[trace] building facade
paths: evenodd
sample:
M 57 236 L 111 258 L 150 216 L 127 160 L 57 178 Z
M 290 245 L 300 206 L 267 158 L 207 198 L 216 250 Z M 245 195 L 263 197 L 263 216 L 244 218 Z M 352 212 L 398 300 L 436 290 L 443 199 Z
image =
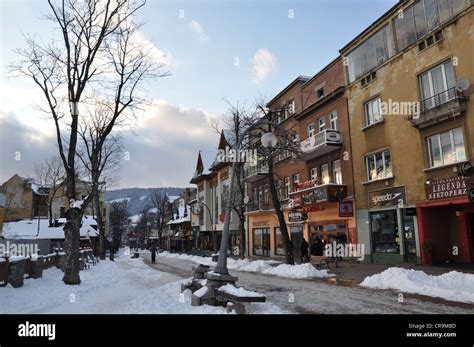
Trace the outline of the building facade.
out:
M 474 71 L 472 64 L 474 53 L 473 36 L 474 10 L 472 0 L 401 0 L 340 51 L 345 64 L 346 83 L 353 160 L 358 238 L 365 245 L 366 261 L 385 263 L 420 262 L 425 264 L 450 262 L 469 263 L 473 262 L 474 222 L 474 207 L 468 204 L 465 178 L 459 175 L 461 165 L 471 160 L 474 153 L 473 87 Z
M 270 110 L 280 110 L 279 125 L 289 134 L 290 140 L 298 144 L 299 151 L 278 155 L 274 163 L 275 183 L 284 213 L 290 238 L 294 246 L 294 254 L 297 261 L 301 259 L 301 244 L 303 239 L 309 242 L 311 254 L 319 255 L 313 246 L 318 239 L 327 243 L 336 238 L 344 243 L 357 243 L 356 225 L 354 215 L 354 204 L 349 126 L 347 115 L 347 104 L 344 94 L 344 75 L 342 59 L 338 58 L 312 77 L 298 77 L 266 105 Z M 271 203 L 267 175 L 268 169 L 263 165 L 248 168 L 247 178 L 250 201 L 248 211 L 249 252 L 253 256 L 279 258 L 285 257 L 284 246 L 277 217 Z

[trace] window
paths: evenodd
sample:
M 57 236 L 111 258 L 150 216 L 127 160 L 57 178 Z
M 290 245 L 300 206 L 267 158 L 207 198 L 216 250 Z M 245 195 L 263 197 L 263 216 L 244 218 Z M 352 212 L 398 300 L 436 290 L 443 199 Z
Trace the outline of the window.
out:
M 285 177 L 284 180 L 284 194 L 283 199 L 287 199 L 289 198 L 290 188 L 290 177 Z
M 321 175 L 321 179 L 323 184 L 327 184 L 330 183 L 329 171 L 329 167 L 328 164 L 324 164 L 320 166 Z
M 264 187 L 264 203 L 267 204 L 269 203 L 269 187 L 267 183 Z
M 259 207 L 258 206 L 258 191 L 257 187 L 253 187 L 252 190 L 252 201 L 255 208 Z
M 308 132 L 308 137 L 310 137 L 314 136 L 315 132 L 314 125 L 314 123 L 310 123 L 307 128 Z
M 402 50 L 414 43 L 416 40 L 415 23 L 414 19 L 413 6 L 410 6 L 403 11 L 398 14 L 394 19 L 394 24 L 398 51 Z
M 414 17 L 417 37 L 420 38 L 427 34 L 428 32 L 427 23 L 424 5 L 423 0 L 416 2 L 413 6 Z
M 379 152 L 365 157 L 366 161 L 367 176 L 369 181 L 380 179 L 388 178 L 393 176 L 392 168 L 391 155 L 390 149 L 385 151 Z
M 300 190 L 298 189 L 300 188 L 296 188 L 297 184 L 301 183 L 300 182 L 300 174 L 298 173 L 293 175 L 293 183 L 294 191 Z
M 336 130 L 338 130 L 338 118 L 337 111 L 335 110 L 331 112 L 329 116 L 330 120 L 330 125 L 331 129 Z
M 317 96 L 319 100 L 321 98 L 324 97 L 325 93 L 324 95 L 324 87 L 321 88 L 317 90 Z
M 263 188 L 264 187 L 260 186 L 258 188 L 258 208 L 261 209 L 262 209 L 263 199 Z
M 288 111 L 290 115 L 294 114 L 295 112 L 295 100 L 293 99 L 291 99 L 288 104 Z
M 462 128 L 457 128 L 449 131 L 431 136 L 427 138 L 427 143 L 430 167 L 435 167 L 454 163 L 466 160 L 466 156 Z
M 282 200 L 281 190 L 282 186 L 282 184 L 281 180 L 276 180 L 275 183 L 275 188 L 276 186 L 278 200 Z
M 380 122 L 384 119 L 383 118 L 381 110 L 381 102 L 380 97 L 378 97 L 364 104 L 365 115 L 366 125 L 367 126 Z
M 454 93 L 450 93 L 447 91 L 455 87 L 455 82 L 454 71 L 451 58 L 450 60 L 433 68 L 419 76 L 423 107 L 429 109 L 447 102 L 456 96 Z
M 326 118 L 322 117 L 318 119 L 318 132 L 320 132 L 324 130 L 325 128 L 325 119 Z
M 372 236 L 373 252 L 380 253 L 399 253 L 399 243 L 398 226 L 396 210 L 391 210 L 387 211 L 370 213 L 370 224 Z
M 388 25 L 386 25 L 376 33 L 361 44 L 347 55 L 348 71 L 349 83 L 351 83 L 364 75 L 377 66 L 383 63 L 393 55 L 393 50 L 391 44 L 391 33 Z
M 275 227 L 274 230 L 275 250 L 275 255 L 285 255 L 285 248 L 281 232 L 280 227 Z
M 333 176 L 333 183 L 341 185 L 342 183 L 342 179 L 341 162 L 340 160 L 336 160 L 332 162 Z
M 312 180 L 316 180 L 318 178 L 317 169 L 316 167 L 312 168 L 310 170 L 310 179 Z
M 257 229 L 253 229 L 253 254 L 259 256 L 267 256 L 267 258 L 270 254 L 270 241 L 269 228 L 255 228 Z

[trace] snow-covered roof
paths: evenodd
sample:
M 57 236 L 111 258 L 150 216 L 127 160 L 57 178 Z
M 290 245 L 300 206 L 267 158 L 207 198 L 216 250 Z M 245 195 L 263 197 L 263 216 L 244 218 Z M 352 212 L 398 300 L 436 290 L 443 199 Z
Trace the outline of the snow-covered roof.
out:
M 167 225 L 175 224 L 179 224 L 185 222 L 190 222 L 191 219 L 189 213 L 187 216 L 175 219 L 168 222 Z
M 4 223 L 3 232 L 4 239 L 64 239 L 64 231 L 63 229 L 65 221 L 65 217 L 58 220 L 61 225 L 57 227 L 49 227 L 49 219 L 39 219 L 39 233 L 37 237 L 38 229 L 38 220 L 20 220 L 22 221 Z M 98 223 L 90 216 L 83 216 L 81 229 L 80 230 L 80 237 L 82 238 L 98 236 L 98 231 L 93 228 Z
M 175 200 L 180 198 L 180 196 L 175 196 L 167 195 L 167 196 L 169 200 L 169 202 L 174 202 Z

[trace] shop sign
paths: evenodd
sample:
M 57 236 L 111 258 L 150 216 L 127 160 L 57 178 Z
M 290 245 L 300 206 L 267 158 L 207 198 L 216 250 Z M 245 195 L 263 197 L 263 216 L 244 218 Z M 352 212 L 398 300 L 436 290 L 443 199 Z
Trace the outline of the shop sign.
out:
M 303 217 L 301 212 L 295 211 L 289 211 L 288 214 L 288 221 L 291 222 L 299 222 L 303 220 Z
M 339 202 L 339 217 L 353 217 L 353 202 L 351 201 L 347 201 L 343 202 Z
M 376 208 L 390 206 L 394 206 L 403 207 L 406 203 L 405 186 L 401 186 L 399 187 L 394 187 L 375 191 L 369 192 L 369 208 Z
M 269 226 L 269 221 L 253 221 L 252 226 L 255 227 L 265 227 Z
M 457 177 L 452 177 L 431 181 L 425 185 L 426 199 L 429 200 L 433 200 L 449 198 L 462 196 L 466 196 L 468 192 L 466 185 L 466 181 L 464 177 L 456 176 Z

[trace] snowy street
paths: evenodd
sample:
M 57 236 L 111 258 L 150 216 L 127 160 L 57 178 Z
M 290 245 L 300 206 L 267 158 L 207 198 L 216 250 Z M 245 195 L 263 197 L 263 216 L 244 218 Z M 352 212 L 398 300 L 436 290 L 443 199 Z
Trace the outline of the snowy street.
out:
M 156 264 L 151 264 L 149 252 L 143 251 L 138 259 L 133 259 L 122 253 L 113 262 L 106 260 L 81 273 L 82 284 L 78 286 L 66 286 L 61 282 L 62 272 L 55 268 L 45 270 L 41 279 L 27 279 L 24 286 L 16 289 L 9 286 L 0 289 L 0 313 L 21 313 L 25 314 L 46 313 L 56 314 L 69 313 L 85 314 L 89 313 L 176 314 L 216 314 L 225 313 L 225 308 L 208 306 L 194 307 L 190 305 L 190 292 L 180 295 L 180 284 L 191 277 L 193 273 L 192 269 L 200 257 L 189 257 L 194 261 L 179 259 L 169 256 L 158 256 Z M 354 284 L 340 283 L 333 278 L 292 279 L 254 272 L 240 271 L 231 269 L 230 273 L 238 277 L 237 286 L 263 294 L 267 297 L 267 303 L 253 303 L 248 306 L 248 314 L 267 313 L 333 313 L 337 314 L 384 313 L 440 313 L 474 314 L 474 304 L 446 301 L 441 299 L 411 294 L 404 294 L 404 303 L 399 302 L 398 291 L 363 288 Z M 235 267 L 235 261 L 230 261 L 229 267 Z M 261 267 L 263 263 L 251 262 L 257 264 Z

